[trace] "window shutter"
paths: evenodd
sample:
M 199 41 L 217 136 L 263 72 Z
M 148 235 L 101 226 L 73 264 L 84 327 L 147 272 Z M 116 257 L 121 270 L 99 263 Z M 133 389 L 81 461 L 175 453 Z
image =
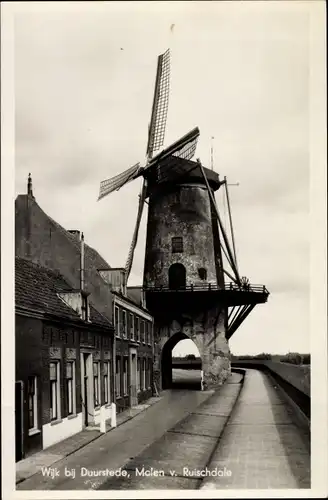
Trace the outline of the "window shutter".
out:
M 131 316 L 129 312 L 127 310 L 127 336 L 130 337 L 131 323 Z

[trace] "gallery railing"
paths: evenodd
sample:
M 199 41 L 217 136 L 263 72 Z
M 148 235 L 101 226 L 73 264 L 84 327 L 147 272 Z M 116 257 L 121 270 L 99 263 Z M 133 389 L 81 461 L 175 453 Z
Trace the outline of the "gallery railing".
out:
M 194 292 L 203 291 L 220 291 L 224 290 L 228 291 L 253 292 L 268 294 L 270 294 L 264 285 L 256 285 L 246 284 L 240 285 L 230 282 L 232 283 L 225 283 L 224 288 L 216 284 L 211 283 L 192 285 L 194 284 L 174 288 L 170 287 L 160 286 L 144 286 L 143 289 L 146 293 L 148 291 L 155 292 L 173 292 L 196 291 Z

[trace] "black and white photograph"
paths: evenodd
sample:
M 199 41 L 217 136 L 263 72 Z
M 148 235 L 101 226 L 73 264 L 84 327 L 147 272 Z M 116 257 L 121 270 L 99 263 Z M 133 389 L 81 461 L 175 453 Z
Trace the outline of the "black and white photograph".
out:
M 2 2 L 2 144 L 2 301 L 6 324 L 2 326 L 2 383 L 3 459 L 7 498 L 78 498 L 141 498 L 205 498 L 326 497 L 327 444 L 326 143 L 325 116 L 326 102 L 325 5 L 324 1 L 147 1 Z

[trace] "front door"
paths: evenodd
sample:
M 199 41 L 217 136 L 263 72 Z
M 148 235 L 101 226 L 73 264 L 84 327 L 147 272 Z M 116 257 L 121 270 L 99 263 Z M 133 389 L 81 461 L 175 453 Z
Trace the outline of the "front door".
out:
M 131 386 L 130 395 L 130 406 L 136 406 L 138 403 L 137 392 L 137 354 L 135 349 L 130 349 L 130 357 L 129 355 L 130 363 L 130 388 Z
M 15 456 L 16 454 L 15 460 L 16 462 L 20 460 L 24 457 L 23 442 L 23 390 L 24 386 L 22 381 L 15 382 Z
M 82 405 L 83 423 L 86 428 L 89 424 L 89 413 L 88 409 L 89 405 L 89 400 L 88 396 L 89 388 L 89 379 L 88 375 L 89 373 L 88 364 L 88 359 L 90 355 L 89 353 L 81 353 L 81 387 L 82 401 Z

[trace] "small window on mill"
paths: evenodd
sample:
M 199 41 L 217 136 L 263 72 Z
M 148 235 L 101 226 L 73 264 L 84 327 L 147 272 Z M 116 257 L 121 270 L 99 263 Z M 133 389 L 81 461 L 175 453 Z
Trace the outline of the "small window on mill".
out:
M 172 253 L 179 253 L 183 252 L 183 238 L 181 237 L 173 237 L 172 240 Z
M 206 280 L 207 278 L 207 270 L 204 268 L 199 268 L 198 271 L 199 276 L 201 280 Z

